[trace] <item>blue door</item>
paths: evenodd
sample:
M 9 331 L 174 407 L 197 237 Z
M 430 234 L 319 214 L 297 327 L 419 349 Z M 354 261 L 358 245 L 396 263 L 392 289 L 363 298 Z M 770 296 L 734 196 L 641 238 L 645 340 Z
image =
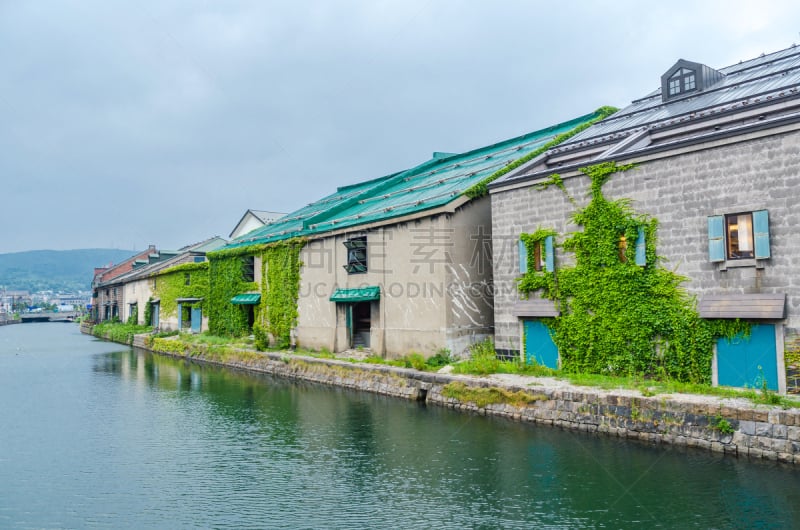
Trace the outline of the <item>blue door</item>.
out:
M 553 341 L 550 329 L 540 320 L 523 320 L 524 332 L 524 346 L 526 363 L 531 364 L 535 363 L 541 365 L 554 369 L 558 369 L 558 350 Z
M 741 333 L 730 340 L 723 338 L 718 339 L 717 348 L 718 381 L 720 385 L 739 387 L 748 387 L 761 388 L 765 378 L 769 389 L 778 391 L 777 355 L 775 337 L 775 326 L 771 324 L 752 325 L 750 337 L 744 337 Z
M 202 312 L 200 307 L 191 307 L 191 331 L 194 333 L 200 333 L 201 329 L 202 319 Z

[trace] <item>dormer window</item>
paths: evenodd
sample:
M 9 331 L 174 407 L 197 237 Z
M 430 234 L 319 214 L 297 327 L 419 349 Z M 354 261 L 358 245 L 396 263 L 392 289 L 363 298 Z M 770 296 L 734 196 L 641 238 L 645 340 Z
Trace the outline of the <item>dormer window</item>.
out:
M 696 89 L 696 77 L 694 71 L 686 68 L 680 68 L 669 77 L 669 95 L 672 96 L 691 91 Z
M 725 77 L 723 73 L 702 64 L 681 59 L 661 76 L 661 89 L 662 101 L 666 102 L 671 99 L 683 97 L 688 94 L 694 94 L 703 92 L 713 87 Z

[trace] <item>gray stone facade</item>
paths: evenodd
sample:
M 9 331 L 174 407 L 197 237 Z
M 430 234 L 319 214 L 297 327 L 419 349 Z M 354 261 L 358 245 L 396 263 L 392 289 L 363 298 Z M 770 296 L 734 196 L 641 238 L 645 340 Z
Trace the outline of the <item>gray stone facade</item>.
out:
M 637 162 L 637 169 L 614 175 L 602 190 L 608 199 L 629 198 L 635 211 L 659 220 L 657 251 L 663 265 L 686 277 L 685 289 L 693 295 L 720 294 L 786 293 L 786 318 L 783 322 L 786 339 L 797 336 L 800 326 L 800 188 L 800 133 L 795 130 L 774 135 L 756 134 L 638 157 L 627 156 L 618 163 Z M 568 219 L 575 208 L 560 189 L 553 187 L 538 192 L 529 181 L 492 190 L 496 347 L 501 350 L 520 351 L 520 322 L 512 313 L 512 305 L 521 298 L 516 289 L 516 279 L 519 275 L 517 242 L 520 233 L 533 232 L 539 227 L 555 229 L 562 236 L 577 229 Z M 769 211 L 771 259 L 758 261 L 713 263 L 709 261 L 707 216 L 763 210 Z M 567 192 L 583 207 L 587 202 L 589 178 L 573 171 L 562 175 Z M 557 248 L 556 264 L 570 263 L 572 256 Z

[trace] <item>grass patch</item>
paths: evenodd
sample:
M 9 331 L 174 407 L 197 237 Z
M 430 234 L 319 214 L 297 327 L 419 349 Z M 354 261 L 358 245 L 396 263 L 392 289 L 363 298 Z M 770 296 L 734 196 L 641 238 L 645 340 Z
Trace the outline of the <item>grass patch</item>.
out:
M 543 366 L 534 364 L 526 364 L 517 359 L 511 360 L 502 360 L 498 358 L 492 341 L 488 339 L 482 342 L 474 344 L 470 349 L 470 359 L 454 365 L 454 372 L 462 374 L 484 375 L 500 373 L 535 376 L 554 376 L 558 372 Z
M 547 399 L 545 396 L 532 394 L 522 391 L 511 392 L 505 389 L 496 387 L 476 387 L 468 386 L 461 382 L 452 382 L 444 386 L 441 392 L 443 396 L 456 399 L 462 402 L 470 402 L 481 408 L 491 404 L 508 404 L 519 407 L 527 405 L 534 402 Z
M 94 326 L 92 330 L 92 334 L 97 337 L 107 339 L 116 342 L 132 345 L 134 335 L 144 333 L 148 333 L 153 329 L 149 326 L 144 326 L 118 322 L 103 322 Z
M 759 390 L 753 389 L 741 389 L 729 387 L 716 387 L 703 384 L 653 380 L 640 377 L 624 377 L 593 374 L 559 374 L 559 378 L 562 378 L 575 385 L 597 387 L 607 390 L 622 389 L 629 389 L 638 390 L 645 396 L 651 396 L 659 394 L 694 394 L 714 396 L 724 398 L 745 398 L 756 404 L 777 405 L 786 409 L 800 407 L 800 400 L 780 395 L 765 388 Z
M 706 384 L 656 380 L 633 376 L 629 377 L 581 373 L 565 373 L 535 364 L 525 364 L 517 360 L 502 360 L 498 358 L 492 342 L 488 340 L 472 346 L 470 359 L 454 365 L 454 372 L 462 374 L 485 375 L 503 373 L 542 377 L 554 377 L 565 380 L 574 385 L 596 387 L 607 390 L 624 389 L 639 390 L 645 397 L 660 394 L 694 394 L 715 396 L 725 398 L 746 398 L 757 404 L 776 405 L 785 408 L 800 408 L 800 400 L 780 395 L 765 388 L 757 389 L 740 389 L 728 387 L 715 387 Z
M 202 345 L 210 347 L 212 346 L 237 348 L 242 349 L 254 349 L 254 339 L 247 337 L 222 337 L 209 334 L 206 332 L 199 334 L 191 334 L 181 333 L 179 340 L 189 345 Z

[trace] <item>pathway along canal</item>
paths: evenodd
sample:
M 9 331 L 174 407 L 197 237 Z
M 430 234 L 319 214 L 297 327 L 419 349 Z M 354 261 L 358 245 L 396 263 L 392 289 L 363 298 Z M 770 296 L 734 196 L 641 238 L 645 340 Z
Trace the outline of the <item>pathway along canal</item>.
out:
M 754 462 L 686 448 L 656 447 L 636 442 L 459 413 L 396 399 L 186 363 L 82 336 L 74 324 L 52 323 L 0 327 L 0 528 L 183 528 L 298 528 L 784 528 L 800 526 L 800 472 L 774 463 Z

